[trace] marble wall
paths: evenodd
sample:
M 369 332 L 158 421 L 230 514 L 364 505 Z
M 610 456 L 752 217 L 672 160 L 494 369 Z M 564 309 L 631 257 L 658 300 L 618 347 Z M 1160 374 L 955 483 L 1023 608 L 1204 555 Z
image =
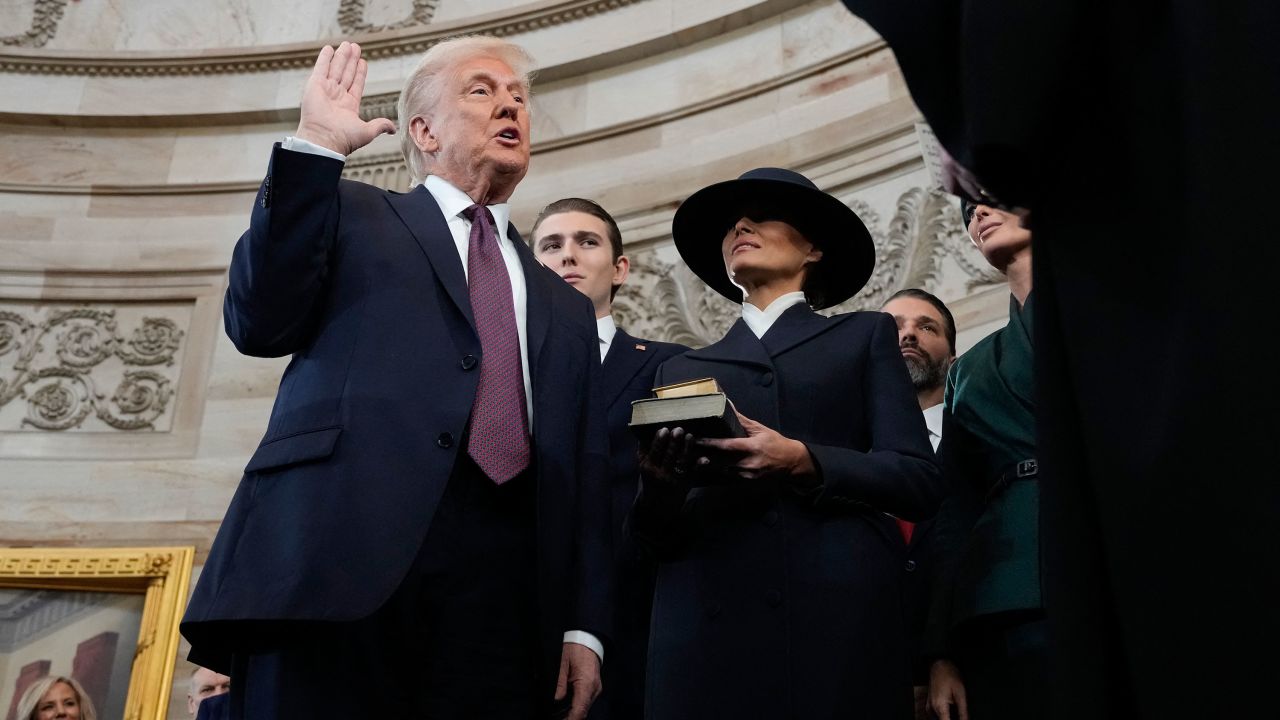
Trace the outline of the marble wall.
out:
M 617 215 L 635 270 L 617 305 L 623 324 L 636 334 L 700 345 L 716 337 L 732 319 L 734 308 L 704 289 L 680 263 L 669 238 L 672 213 L 691 192 L 759 165 L 797 168 L 859 211 L 873 231 L 879 253 L 879 267 L 868 288 L 840 309 L 874 307 L 896 288 L 922 284 L 952 303 L 963 348 L 1004 322 L 1007 292 L 966 240 L 953 201 L 930 189 L 913 126 L 919 118 L 888 48 L 835 0 L 530 0 L 346 0 L 179 3 L 156 0 L 14 0 L 0 4 L 0 417 L 0 545 L 195 545 L 201 563 L 246 460 L 262 434 L 285 361 L 244 358 L 227 341 L 220 328 L 220 302 L 231 248 L 244 227 L 272 143 L 296 126 L 299 91 L 320 43 L 344 36 L 359 39 L 371 60 L 365 112 L 387 115 L 408 69 L 429 43 L 464 31 L 499 33 L 527 46 L 542 64 L 533 99 L 534 156 L 530 173 L 513 199 L 515 223 L 526 229 L 543 204 L 570 193 L 595 198 Z M 408 187 L 396 139 L 385 137 L 351 156 L 345 175 L 392 189 Z M 181 717 L 186 665 L 177 672 L 172 717 Z

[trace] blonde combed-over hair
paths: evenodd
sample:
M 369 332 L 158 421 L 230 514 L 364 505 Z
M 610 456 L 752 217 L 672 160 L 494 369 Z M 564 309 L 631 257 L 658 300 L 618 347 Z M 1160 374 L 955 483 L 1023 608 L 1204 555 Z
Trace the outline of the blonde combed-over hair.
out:
M 81 684 L 70 676 L 46 676 L 33 683 L 24 693 L 16 708 L 16 720 L 35 720 L 38 716 L 37 708 L 42 697 L 56 684 L 63 683 L 71 687 L 77 698 L 79 704 L 81 720 L 97 720 L 97 713 L 91 700 Z
M 398 129 L 401 147 L 412 178 L 412 185 L 421 184 L 429 173 L 431 160 L 418 148 L 409 132 L 410 120 L 416 115 L 424 115 L 430 120 L 433 110 L 439 102 L 447 80 L 447 73 L 458 62 L 479 57 L 490 57 L 505 62 L 522 81 L 527 95 L 535 72 L 535 61 L 525 49 L 513 43 L 496 37 L 481 35 L 472 35 L 445 40 L 431 47 L 423 56 L 407 80 L 397 102 Z

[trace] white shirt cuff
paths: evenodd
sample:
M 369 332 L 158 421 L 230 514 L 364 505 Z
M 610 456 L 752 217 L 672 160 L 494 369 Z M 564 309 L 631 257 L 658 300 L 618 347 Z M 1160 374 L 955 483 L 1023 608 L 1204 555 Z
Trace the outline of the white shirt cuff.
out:
M 293 136 L 287 136 L 281 144 L 282 149 L 319 155 L 341 161 L 345 163 L 346 158 L 345 156 L 332 150 Z
M 593 651 L 603 664 L 604 649 L 600 640 L 594 635 L 585 631 L 565 631 L 563 638 L 563 642 L 568 643 L 574 643 L 582 645 Z

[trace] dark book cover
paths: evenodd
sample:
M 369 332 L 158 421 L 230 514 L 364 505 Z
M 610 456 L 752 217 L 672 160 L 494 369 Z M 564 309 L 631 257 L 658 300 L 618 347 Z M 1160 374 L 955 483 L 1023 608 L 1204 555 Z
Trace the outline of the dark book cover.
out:
M 661 427 L 675 428 L 679 427 L 696 437 L 715 438 L 746 437 L 746 433 L 739 421 L 731 403 L 722 391 L 705 394 L 655 398 L 638 400 L 632 403 L 632 415 L 629 427 L 643 443 L 647 444 Z

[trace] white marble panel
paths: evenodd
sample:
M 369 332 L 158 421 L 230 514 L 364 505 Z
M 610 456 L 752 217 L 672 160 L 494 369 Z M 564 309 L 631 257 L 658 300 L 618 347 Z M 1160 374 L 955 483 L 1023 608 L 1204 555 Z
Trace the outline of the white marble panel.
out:
M 501 12 L 510 12 L 530 3 L 526 0 L 441 0 L 434 16 L 434 22 L 439 23 L 459 21 L 478 16 Z
M 787 71 L 805 67 L 853 48 L 879 40 L 879 36 L 867 25 L 851 13 L 839 1 L 827 4 L 807 5 L 787 13 L 782 17 L 782 40 L 784 51 L 784 66 Z
M 700 45 L 696 53 L 673 51 L 651 59 L 593 73 L 588 78 L 589 86 L 586 107 L 588 127 L 600 127 L 634 120 L 665 110 L 671 110 L 716 97 L 778 75 L 782 67 L 780 26 L 771 22 L 735 32 Z
M 38 74 L 12 73 L 0 73 L 0 95 L 3 99 L 3 108 L 5 112 L 20 114 L 31 113 L 71 115 L 78 113 L 87 78 L 79 75 L 53 76 Z
M 272 146 L 294 132 L 296 125 L 292 123 L 280 123 L 273 126 L 225 127 L 196 129 L 179 131 L 175 140 L 167 181 L 172 184 L 192 184 L 234 182 L 258 183 L 265 174 Z M 246 219 L 249 208 L 245 205 Z
M 40 185 L 147 184 L 164 183 L 172 151 L 173 139 L 162 132 L 128 129 L 108 129 L 89 134 L 82 130 L 27 127 L 18 132 L 0 133 L 0 179 L 4 182 Z
M 198 74 L 193 76 L 171 75 L 155 77 L 122 76 L 92 77 L 85 82 L 79 113 L 89 115 L 186 115 L 190 114 L 244 112 L 274 109 L 282 74 L 271 72 L 227 75 Z M 296 98 L 291 106 L 298 105 Z
M 253 0 L 210 0 L 198 3 L 174 2 L 167 0 L 102 0 L 98 2 L 68 3 L 57 33 L 47 46 L 51 49 L 87 50 L 189 50 L 199 48 L 221 48 L 281 44 L 337 35 L 337 0 L 284 0 L 280 2 L 257 2 Z
M 530 30 L 510 39 L 525 47 L 534 57 L 542 68 L 596 56 L 618 48 L 666 37 L 681 29 L 672 26 L 672 6 L 679 0 L 644 0 L 583 19 Z

